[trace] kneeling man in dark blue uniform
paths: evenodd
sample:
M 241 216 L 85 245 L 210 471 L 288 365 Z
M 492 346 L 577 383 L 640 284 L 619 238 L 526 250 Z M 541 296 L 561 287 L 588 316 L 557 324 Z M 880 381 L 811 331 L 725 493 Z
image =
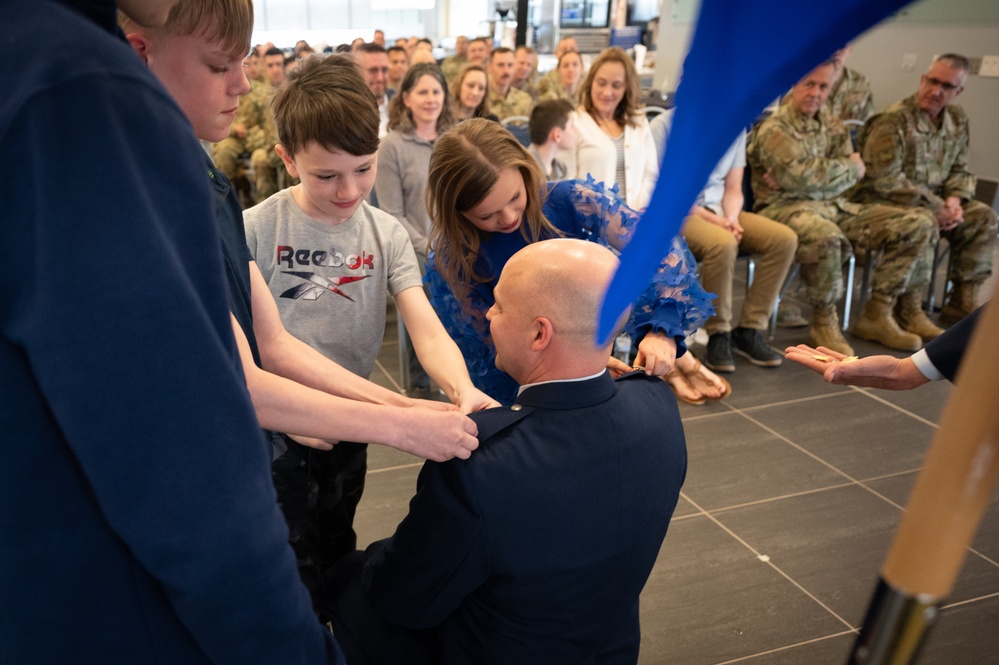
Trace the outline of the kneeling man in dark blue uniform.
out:
M 496 364 L 523 386 L 515 405 L 471 414 L 479 427 L 480 448 L 468 459 L 424 464 L 409 512 L 392 537 L 344 559 L 326 578 L 334 631 L 351 664 L 369 663 L 636 663 L 640 647 L 639 595 L 653 568 L 687 471 L 685 441 L 674 397 L 665 382 L 637 372 L 613 380 L 606 370 L 610 348 L 594 346 L 600 299 L 618 263 L 612 252 L 594 243 L 567 238 L 531 244 L 509 260 L 495 289 L 496 303 L 487 314 L 497 352 Z

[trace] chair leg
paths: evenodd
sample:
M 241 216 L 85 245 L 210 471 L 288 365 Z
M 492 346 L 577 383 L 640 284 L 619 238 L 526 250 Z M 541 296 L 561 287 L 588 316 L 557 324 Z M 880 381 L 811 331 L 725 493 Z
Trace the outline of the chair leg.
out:
M 776 335 L 778 315 L 779 305 L 785 294 L 792 284 L 797 276 L 800 268 L 799 263 L 794 263 L 789 271 L 781 288 L 775 300 L 770 321 L 769 339 L 773 340 Z

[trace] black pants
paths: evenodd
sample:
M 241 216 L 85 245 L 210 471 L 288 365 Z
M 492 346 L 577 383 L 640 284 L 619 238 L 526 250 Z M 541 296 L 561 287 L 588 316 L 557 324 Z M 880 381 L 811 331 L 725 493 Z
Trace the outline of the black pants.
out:
M 288 450 L 272 463 L 272 475 L 281 508 L 289 527 L 289 540 L 295 552 L 300 576 L 312 595 L 313 603 L 317 607 L 317 594 L 322 572 L 345 554 L 356 549 L 356 534 L 353 529 L 354 516 L 363 491 L 365 481 L 367 444 L 340 441 L 331 451 L 323 451 L 307 447 L 279 434 Z
M 363 591 L 361 578 L 365 556 L 365 552 L 357 551 L 343 557 L 325 573 L 321 616 L 332 623 L 334 634 L 350 665 L 431 665 L 437 661 L 437 634 L 435 629 L 413 630 L 386 622 L 368 603 Z M 371 547 L 377 547 L 384 543 L 375 543 Z

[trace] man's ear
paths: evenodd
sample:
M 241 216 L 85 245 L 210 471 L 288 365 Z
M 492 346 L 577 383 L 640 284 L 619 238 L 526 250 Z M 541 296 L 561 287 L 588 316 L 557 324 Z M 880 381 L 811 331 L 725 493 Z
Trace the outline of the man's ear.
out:
M 142 60 L 148 65 L 148 59 L 150 48 L 150 42 L 147 36 L 141 33 L 137 32 L 126 35 L 126 38 L 129 44 Z
M 546 317 L 536 317 L 532 323 L 532 331 L 533 333 L 531 346 L 531 350 L 535 352 L 542 351 L 551 345 L 554 337 L 554 329 L 551 320 Z
M 563 130 L 562 128 L 555 126 L 557 127 L 553 127 L 549 134 L 547 142 L 556 144 L 560 142 Z
M 294 163 L 293 156 L 280 144 L 275 144 L 275 151 L 284 163 L 289 174 L 293 178 L 300 178 Z

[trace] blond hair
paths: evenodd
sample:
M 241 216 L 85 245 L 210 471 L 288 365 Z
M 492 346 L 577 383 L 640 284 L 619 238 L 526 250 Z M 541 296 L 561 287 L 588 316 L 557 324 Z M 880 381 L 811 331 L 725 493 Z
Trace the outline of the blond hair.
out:
M 524 180 L 526 199 L 523 222 L 519 230 L 528 243 L 562 234 L 543 216 L 542 205 L 546 180 L 537 162 L 510 132 L 497 123 L 486 119 L 474 118 L 459 124 L 439 138 L 430 158 L 426 195 L 426 203 L 431 219 L 430 243 L 435 253 L 437 269 L 461 302 L 473 282 L 486 283 L 494 276 L 477 275 L 474 269 L 484 233 L 475 227 L 464 215 L 486 198 L 497 182 L 502 171 L 508 168 L 517 168 Z
M 591 89 L 595 78 L 601 66 L 605 64 L 617 62 L 623 65 L 625 72 L 625 92 L 614 113 L 614 118 L 619 124 L 633 127 L 637 125 L 642 105 L 640 101 L 641 97 L 641 90 L 638 73 L 633 62 L 620 47 L 610 47 L 601 52 L 594 60 L 581 87 L 580 98 L 583 109 L 594 117 L 594 107 L 591 95 Z
M 148 28 L 140 26 L 124 13 L 118 11 L 118 20 L 123 32 L 127 34 L 136 32 L 163 35 L 177 33 L 190 36 L 200 36 L 207 42 L 220 44 L 225 52 L 242 58 L 250 52 L 250 40 L 254 22 L 254 17 L 252 0 L 180 0 L 170 11 L 167 21 L 162 27 Z
M 467 65 L 461 69 L 456 77 L 452 81 L 450 86 L 452 110 L 452 115 L 457 119 L 459 115 L 458 111 L 462 111 L 461 115 L 463 116 L 463 111 L 460 100 L 461 90 L 464 80 L 470 72 L 477 71 L 483 73 L 486 79 L 485 88 L 482 100 L 475 108 L 472 113 L 471 117 L 476 118 L 486 118 L 490 115 L 489 94 L 489 78 L 487 70 L 483 65 L 473 63 Z

